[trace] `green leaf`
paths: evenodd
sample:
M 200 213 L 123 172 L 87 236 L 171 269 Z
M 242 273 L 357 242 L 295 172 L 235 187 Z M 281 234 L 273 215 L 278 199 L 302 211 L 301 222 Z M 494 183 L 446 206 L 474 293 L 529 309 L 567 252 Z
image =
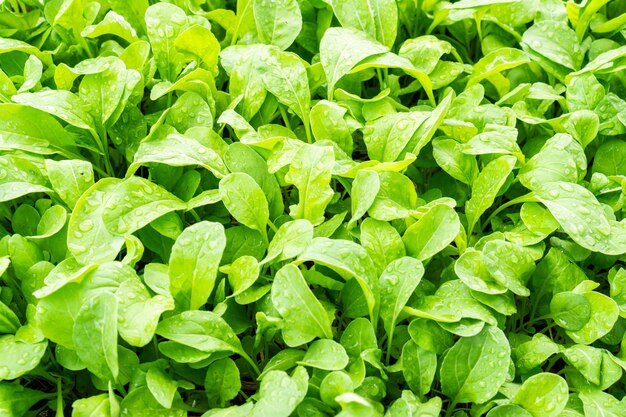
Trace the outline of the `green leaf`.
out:
M 251 287 L 258 278 L 260 271 L 260 266 L 256 258 L 245 254 L 244 256 L 237 258 L 231 265 L 229 269 L 228 276 L 229 282 L 233 290 L 233 296 L 236 296 L 244 292 Z
M 197 309 L 206 303 L 214 288 L 218 267 L 227 242 L 223 226 L 217 223 L 203 221 L 185 229 L 177 239 L 172 248 L 169 263 L 170 291 L 176 300 L 178 308 L 182 310 L 193 310 Z
M 90 371 L 99 378 L 105 381 L 117 381 L 120 371 L 118 359 L 117 332 L 118 300 L 113 294 L 106 292 L 101 292 L 85 302 L 78 312 L 74 325 L 73 337 L 77 355 Z
M 0 302 L 0 333 L 15 333 L 20 326 L 20 322 L 19 319 L 13 310 L 9 308 L 6 304 Z M 8 257 L 2 259 L 8 260 Z M 8 267 L 8 262 L 6 264 Z
M 0 109 L 0 134 L 0 147 L 4 149 L 17 149 L 42 154 L 59 153 L 65 155 L 72 155 L 75 144 L 72 138 L 54 118 L 36 109 L 16 104 L 1 104 Z M 38 123 L 29 122 L 36 119 Z
M 451 139 L 437 138 L 433 141 L 433 156 L 440 167 L 453 178 L 470 186 L 478 175 L 478 167 L 476 159 L 473 155 L 466 154 L 461 151 L 461 145 L 456 141 Z
M 47 340 L 33 342 L 25 340 L 21 340 L 15 336 L 11 335 L 0 336 L 0 349 L 3 353 L 0 359 L 0 380 L 12 380 L 17 378 L 30 371 L 39 365 L 48 345 Z
M 563 134 L 557 134 L 546 141 L 544 145 L 539 152 L 535 155 L 520 169 L 519 178 L 521 183 L 531 190 L 535 190 L 541 187 L 545 183 L 558 181 L 577 182 L 585 175 L 587 163 L 584 152 L 580 144 L 574 140 L 571 136 Z
M 583 148 L 587 147 L 597 136 L 600 128 L 600 119 L 597 113 L 590 110 L 580 110 L 569 114 L 569 117 L 566 118 L 564 122 L 564 130 L 580 143 Z
M 130 3 L 120 0 L 109 0 L 112 9 L 124 17 L 137 31 L 142 33 L 145 32 L 144 19 L 145 12 L 148 6 L 148 0 L 140 0 Z
M 429 115 L 423 112 L 409 112 L 407 113 L 392 113 L 377 119 L 372 123 L 366 126 L 363 134 L 365 143 L 368 150 L 368 154 L 372 160 L 376 160 L 384 162 L 389 162 L 397 160 L 408 145 L 412 138 L 418 131 Z
M 440 376 L 443 393 L 449 396 L 455 403 L 464 402 L 484 403 L 493 397 L 504 382 L 508 372 L 508 365 L 510 361 L 510 347 L 505 335 L 500 329 L 492 326 L 486 326 L 483 330 L 475 336 L 462 338 L 451 348 L 445 356 L 441 365 Z
M 516 161 L 514 157 L 506 155 L 493 160 L 485 166 L 472 184 L 472 195 L 466 204 L 466 214 L 468 221 L 467 235 L 471 234 L 477 221 L 480 217 L 493 203 L 500 189 L 513 169 Z
M 367 213 L 367 211 L 373 203 L 379 190 L 380 186 L 379 176 L 376 172 L 364 170 L 359 170 L 352 184 L 351 197 L 352 198 L 351 205 L 352 216 L 350 220 L 349 225 L 353 224 Z
M 45 165 L 51 185 L 54 190 L 63 200 L 69 208 L 73 209 L 81 195 L 91 186 L 94 184 L 94 175 L 92 166 L 89 162 L 77 160 L 66 160 L 60 161 L 46 160 Z
M 187 26 L 187 17 L 182 9 L 172 4 L 166 3 L 157 3 L 149 6 L 145 13 L 145 21 L 147 32 L 153 51 L 155 57 L 158 70 L 162 79 L 174 82 L 183 66 L 182 56 L 174 46 L 176 39 Z
M 625 175 L 626 171 L 623 166 L 626 162 L 626 148 L 621 141 L 612 140 L 602 144 L 597 150 L 594 157 L 593 168 L 593 173 L 598 172 L 608 176 L 613 175 Z
M 320 61 L 324 69 L 328 86 L 328 94 L 329 100 L 332 100 L 333 93 L 335 86 L 339 80 L 350 72 L 354 66 L 364 59 L 371 56 L 388 52 L 388 48 L 372 39 L 368 37 L 362 32 L 353 29 L 345 28 L 329 28 L 324 34 L 320 42 Z
M 490 410 L 487 416 L 490 417 L 532 417 L 533 415 L 520 406 L 512 404 L 506 404 L 497 406 Z
M 2 175 L 0 175 L 0 202 L 9 201 L 33 193 L 50 193 L 51 191 L 48 187 L 47 181 L 37 166 L 32 162 L 24 158 L 12 155 L 0 156 L 0 166 Z
M 441 354 L 453 345 L 453 336 L 432 321 L 418 318 L 419 319 L 414 319 L 409 323 L 408 330 L 410 337 L 418 346 L 434 353 Z
M 575 345 L 563 350 L 563 354 L 568 364 L 572 365 L 577 370 L 592 384 L 603 388 L 605 377 L 608 379 L 611 373 L 609 364 L 613 362 L 605 355 L 610 355 L 605 351 L 591 346 L 581 345 Z M 622 370 L 614 362 L 618 370 L 618 377 L 622 375 Z M 612 385 L 616 380 L 611 380 L 608 385 Z M 606 362 L 602 359 L 606 358 Z
M 593 74 L 582 74 L 584 75 L 574 77 L 569 81 L 566 93 L 567 104 L 570 110 L 571 111 L 595 109 L 605 94 L 605 88 L 599 82 Z
M 626 252 L 626 247 L 623 242 L 612 240 L 614 226 L 604 214 L 602 206 L 591 192 L 578 184 L 557 181 L 545 184 L 539 189 L 535 190 L 535 194 L 540 202 L 545 205 L 563 229 L 576 243 L 585 248 L 607 254 L 620 254 Z M 591 216 L 590 213 L 600 213 L 596 216 Z
M 130 165 L 126 174 L 127 177 L 133 175 L 140 166 L 152 163 L 159 163 L 174 166 L 184 166 L 197 165 L 206 169 L 213 173 L 216 177 L 221 178 L 225 176 L 228 171 L 219 154 L 205 143 L 197 139 L 174 133 L 172 133 L 164 137 L 156 136 L 148 137 L 140 143 L 132 164 Z
M 279 102 L 285 105 L 291 110 L 303 121 L 307 134 L 308 138 L 310 134 L 309 129 L 309 117 L 311 96 L 309 88 L 306 69 L 299 57 L 293 54 L 282 51 L 274 47 L 259 49 L 258 53 L 262 56 L 259 60 L 255 62 L 255 68 L 259 73 L 266 90 L 273 94 Z
M 93 117 L 86 111 L 84 103 L 79 97 L 68 91 L 62 90 L 42 90 L 35 93 L 24 93 L 14 96 L 13 100 L 18 103 L 49 113 L 74 126 L 95 132 L 95 123 Z
M 26 388 L 17 383 L 0 382 L 0 409 L 6 416 L 23 416 L 34 404 L 47 397 L 49 395 L 42 392 Z
M 219 43 L 209 28 L 196 24 L 181 32 L 176 38 L 174 42 L 174 46 L 177 51 L 183 55 L 196 61 L 202 67 L 214 74 L 218 71 L 217 66 L 220 47 Z
M 350 390 L 353 385 L 349 375 L 341 371 L 335 371 L 326 375 L 321 382 L 320 389 L 320 398 L 327 404 L 335 406 L 337 405 L 335 400 L 338 396 Z
M 284 207 L 283 200 L 279 184 L 275 176 L 269 173 L 266 161 L 255 151 L 249 146 L 236 142 L 230 145 L 223 156 L 228 169 L 232 172 L 242 172 L 252 176 L 263 190 L 268 201 L 270 218 L 274 219 L 279 216 L 284 212 Z
M 417 83 L 424 89 L 432 105 L 435 106 L 435 100 L 432 93 L 433 85 L 428 75 L 417 69 L 413 65 L 410 60 L 390 52 L 369 56 L 361 61 L 361 62 L 351 69 L 350 74 L 354 74 L 361 71 L 382 68 L 399 69 L 416 79 Z M 449 98 L 442 101 L 443 105 L 434 112 L 439 117 L 434 117 L 435 125 L 440 124 L 449 103 Z M 420 148 L 431 139 L 434 129 L 430 134 L 426 134 L 418 139 L 424 142 L 419 146 L 411 146 L 408 148 L 414 150 L 411 152 L 417 153 Z
M 269 245 L 267 254 L 262 263 L 269 263 L 278 258 L 279 261 L 295 257 L 301 254 L 305 249 L 308 244 L 313 238 L 313 226 L 307 219 L 299 219 L 288 222 L 280 226 Z
M 531 231 L 535 233 L 539 233 L 547 235 L 556 230 L 559 226 L 559 224 L 549 211 L 539 205 L 540 204 L 529 202 L 531 203 L 524 203 L 520 210 L 520 217 L 525 226 Z
M 470 289 L 486 294 L 502 294 L 506 292 L 507 288 L 504 282 L 498 282 L 490 273 L 487 267 L 487 263 L 482 252 L 470 248 L 459 257 L 454 266 L 455 272 L 462 282 Z M 492 265 L 499 260 L 496 258 L 492 260 Z
M 74 335 L 74 329 L 79 311 L 84 306 L 84 301 L 102 293 L 107 293 L 111 294 L 117 291 L 122 283 L 129 280 L 140 280 L 132 267 L 118 262 L 109 262 L 82 268 L 78 262 L 66 261 L 69 265 L 58 266 L 56 270 L 50 271 L 51 278 L 44 282 L 49 285 L 35 295 L 42 297 L 37 304 L 36 321 L 43 334 L 50 340 L 67 348 L 75 350 Z M 91 329 L 89 323 L 82 323 L 86 331 L 92 331 L 96 336 L 102 329 Z M 107 304 L 105 310 L 112 306 Z M 99 326 L 105 326 L 103 321 Z
M 143 79 L 138 71 L 126 68 L 124 62 L 117 58 L 112 58 L 105 61 L 101 58 L 103 62 L 101 70 L 96 72 L 87 71 L 80 83 L 79 90 L 79 96 L 85 104 L 85 110 L 90 113 L 99 129 L 112 126 L 118 119 L 136 87 L 141 87 Z M 108 152 L 104 148 L 102 152 Z M 104 133 L 99 133 L 100 137 Z
M 542 334 L 535 334 L 532 339 L 513 348 L 513 354 L 517 368 L 522 372 L 527 372 L 540 365 L 551 356 L 559 352 L 559 346 L 548 337 Z
M 448 246 L 456 237 L 460 231 L 460 222 L 457 213 L 447 205 L 443 204 L 439 204 L 434 206 L 428 211 L 415 223 L 408 227 L 403 236 L 403 241 L 407 250 L 407 254 L 423 261 L 433 256 Z
M 236 24 L 234 24 L 233 33 L 233 39 L 232 43 L 234 44 L 237 39 L 237 35 L 244 35 L 250 31 L 255 29 L 255 24 L 253 12 L 253 8 L 254 0 L 243 0 L 237 2 L 236 11 Z
M 576 331 L 582 329 L 591 317 L 591 305 L 584 295 L 569 291 L 555 294 L 550 303 L 550 311 L 555 322 L 561 327 L 570 331 Z
M 160 368 L 157 365 L 149 368 L 146 374 L 146 382 L 151 393 L 158 402 L 165 408 L 171 408 L 178 385 L 175 381 Z
M 419 201 L 412 181 L 404 175 L 394 172 L 379 172 L 380 188 L 377 196 L 368 212 L 370 216 L 378 220 L 389 221 L 408 217 L 414 213 Z
M 266 373 L 272 370 L 278 370 L 287 371 L 297 366 L 297 362 L 301 360 L 304 356 L 305 352 L 301 350 L 293 349 L 284 349 L 279 352 L 270 359 L 265 366 L 259 378 L 262 379 Z
M 104 206 L 112 192 L 116 189 L 120 182 L 116 179 L 104 179 L 99 181 L 82 194 L 75 206 L 69 221 L 67 246 L 72 255 L 81 263 L 100 263 L 112 260 L 116 257 L 124 242 L 123 237 L 114 235 L 108 230 L 102 218 L 104 211 Z
M 610 417 L 620 417 L 624 416 L 624 412 L 623 403 L 610 394 L 598 390 L 592 389 L 580 393 L 579 396 L 583 404 L 584 412 L 584 416 L 597 417 L 603 416 Z
M 119 416 L 120 408 L 117 398 L 109 394 L 102 394 L 80 399 L 75 401 L 72 405 L 72 417 L 91 417 L 95 415 L 100 415 L 104 417 L 114 417 Z
M 338 144 L 340 148 L 349 155 L 351 154 L 354 146 L 352 135 L 352 131 L 356 128 L 351 122 L 350 118 L 346 116 L 347 109 L 335 103 L 325 100 L 319 100 L 311 109 L 310 117 L 311 121 L 311 129 L 316 141 L 331 140 Z
M 136 31 L 123 16 L 113 11 L 109 11 L 98 24 L 85 27 L 81 33 L 81 36 L 88 38 L 96 38 L 100 36 L 111 35 L 115 35 L 132 44 L 133 42 L 138 41 L 137 33 Z
M 492 154 L 510 154 L 517 157 L 522 163 L 525 158 L 520 149 L 517 143 L 517 137 L 518 133 L 517 129 L 509 127 L 503 127 L 495 125 L 488 125 L 485 131 L 473 137 L 467 142 L 460 146 L 461 151 L 467 154 L 475 155 Z
M 255 405 L 251 417 L 267 417 L 271 416 L 280 417 L 288 417 L 295 409 L 298 403 L 298 387 L 295 381 L 282 371 L 270 371 L 265 376 L 261 382 L 259 391 L 260 397 L 258 401 Z
M 483 259 L 488 272 L 494 278 L 497 283 L 506 287 L 514 293 L 521 296 L 526 296 L 530 295 L 530 291 L 526 288 L 526 284 L 535 269 L 534 261 L 530 253 L 520 246 L 501 240 L 493 240 L 486 243 L 483 249 Z
M 293 347 L 308 343 L 316 337 L 332 339 L 331 323 L 324 308 L 309 288 L 300 271 L 291 263 L 281 268 L 275 276 L 271 291 L 271 297 L 273 305 L 282 317 L 284 322 L 283 331 L 283 337 L 287 345 Z
M 308 349 L 303 357 L 298 363 L 299 365 L 306 366 L 329 371 L 338 371 L 344 369 L 348 364 L 349 358 L 343 346 L 329 339 L 321 339 L 313 342 Z
M 478 61 L 474 66 L 474 71 L 468 82 L 469 85 L 479 82 L 501 72 L 530 62 L 530 60 L 526 54 L 518 49 L 510 48 L 500 48 L 487 54 Z
M 290 167 L 285 179 L 289 183 L 294 185 L 298 190 L 298 204 L 290 206 L 290 214 L 293 218 L 309 220 L 314 226 L 324 222 L 324 212 L 333 195 L 333 191 L 330 185 L 332 170 L 334 162 L 334 154 L 331 147 L 310 145 L 301 147 L 294 156 L 291 162 Z
M 562 22 L 547 20 L 535 22 L 533 26 L 524 32 L 521 45 L 525 52 L 529 54 L 532 59 L 538 62 L 546 72 L 562 80 L 571 72 L 580 69 L 583 59 L 583 52 L 574 31 Z
M 561 377 L 557 375 L 549 373 L 538 373 L 526 379 L 515 395 L 513 402 L 522 406 L 534 416 L 545 416 L 550 417 L 555 416 L 559 416 L 567 404 L 568 400 L 568 386 L 565 380 Z
M 360 357 L 361 353 L 371 349 L 377 349 L 378 346 L 374 329 L 370 321 L 364 318 L 357 318 L 348 325 L 341 336 L 340 341 L 343 346 L 350 357 Z
M 266 227 L 269 220 L 269 211 L 267 199 L 261 188 L 251 176 L 245 173 L 231 173 L 222 179 L 219 184 L 220 195 L 222 201 L 232 216 L 240 223 L 252 229 L 260 232 L 266 236 Z
M 585 323 L 581 329 L 574 331 L 567 331 L 568 336 L 577 343 L 585 344 L 589 344 L 600 338 L 610 332 L 619 316 L 619 308 L 616 302 L 612 299 L 603 294 L 596 292 L 589 291 L 582 294 L 591 306 L 591 318 Z
M 15 149 L 42 154 L 49 154 L 58 153 L 70 156 L 75 148 L 75 143 L 72 138 L 53 117 L 39 110 L 17 104 L 0 104 L 0 148 L 7 150 Z M 31 122 L 36 119 L 38 123 Z
M 210 403 L 218 406 L 222 406 L 234 398 L 235 398 L 241 388 L 240 373 L 234 361 L 229 358 L 223 358 L 217 360 L 209 365 L 205 379 L 205 390 Z
M 377 273 L 380 274 L 390 262 L 401 257 L 405 256 L 405 247 L 399 233 L 389 223 L 371 218 L 366 218 L 361 225 L 361 243 L 368 253 L 376 268 Z
M 34 55 L 30 55 L 24 64 L 24 81 L 17 92 L 21 93 L 27 91 L 37 86 L 41 80 L 43 73 L 43 64 L 41 60 Z
M 167 409 L 161 406 L 152 395 L 147 386 L 142 386 L 135 389 L 125 396 L 121 403 L 121 415 L 131 415 L 140 417 L 159 416 L 184 417 L 186 411 L 178 407 L 172 407 L 171 409 Z
M 154 183 L 140 177 L 131 177 L 117 184 L 114 190 L 109 191 L 105 197 L 106 201 L 103 209 L 102 220 L 109 231 L 114 235 L 124 235 L 132 233 L 167 213 L 177 210 L 183 210 L 188 206 L 176 197 Z M 90 231 L 89 224 L 77 224 L 78 231 L 85 233 Z
M 590 62 L 581 70 L 571 74 L 570 77 L 586 74 L 590 72 L 594 72 L 598 74 L 609 73 L 620 70 L 623 65 L 623 58 L 626 53 L 626 48 L 619 46 L 616 44 L 614 48 L 611 48 L 596 55 L 594 59 Z M 590 2 L 598 4 L 598 0 Z
M 328 0 L 327 3 L 331 5 L 333 12 L 339 21 L 341 26 L 356 29 L 364 32 L 384 45 L 390 48 L 392 47 L 397 36 L 398 16 L 397 6 L 396 2 L 389 0 L 376 0 L 372 1 L 356 0 L 344 1 L 332 0 Z
M 319 237 L 313 239 L 307 248 L 298 258 L 298 262 L 313 261 L 321 265 L 327 266 L 336 271 L 346 279 L 355 278 L 364 293 L 372 320 L 376 317 L 375 310 L 377 289 L 376 291 L 377 283 L 375 278 L 374 265 L 363 247 L 351 241 Z
M 102 394 L 91 397 L 78 399 L 72 403 L 72 417 L 91 417 L 97 415 L 105 417 L 114 417 L 119 416 L 120 410 L 120 406 L 117 400 L 117 398 L 110 394 Z
M 191 348 L 207 353 L 221 352 L 234 353 L 245 355 L 241 343 L 230 326 L 218 315 L 214 313 L 206 311 L 193 310 L 191 311 L 186 311 L 177 315 L 168 317 L 160 322 L 157 328 L 156 333 L 161 336 L 172 341 Z
M 414 341 L 410 340 L 404 346 L 402 350 L 401 362 L 403 375 L 412 391 L 414 391 L 418 396 L 422 397 L 430 391 L 435 375 L 437 368 L 437 358 L 436 354 L 417 345 Z
M 290 0 L 284 3 L 278 3 L 259 0 L 253 0 L 253 5 L 254 17 L 259 36 L 262 42 L 269 44 L 274 45 L 283 50 L 287 49 L 294 41 L 302 29 L 302 17 L 298 1 L 294 0 Z
M 152 297 L 150 295 L 139 279 L 129 279 L 120 284 L 115 294 L 122 300 L 130 300 L 124 303 L 120 303 L 118 313 L 118 321 L 120 322 L 118 329 L 120 336 L 130 345 L 139 347 L 147 345 L 153 338 L 159 320 L 162 313 L 166 311 L 174 309 L 175 305 L 173 300 L 169 293 L 163 294 L 158 294 Z
M 242 98 L 237 107 L 239 112 L 245 121 L 249 120 L 258 112 L 267 96 L 267 92 L 264 86 L 260 75 L 255 68 L 256 62 L 251 58 L 255 55 L 256 47 L 252 45 L 235 45 L 224 49 L 220 54 L 221 62 L 222 65 L 230 77 L 229 86 L 229 91 L 232 96 Z M 220 116 L 225 120 L 225 116 L 229 115 L 228 110 Z M 248 3 L 252 4 L 253 0 Z
M 622 268 L 616 271 L 610 271 L 608 277 L 609 282 L 610 286 L 610 295 L 613 300 L 615 300 L 619 307 L 620 311 L 620 315 L 623 316 L 626 308 L 626 270 Z
M 419 284 L 424 273 L 424 268 L 422 264 L 419 260 L 409 257 L 402 257 L 389 263 L 378 280 L 378 286 L 380 293 L 380 315 L 386 332 L 388 336 L 388 345 L 392 345 L 394 331 L 397 323 L 398 317 Z

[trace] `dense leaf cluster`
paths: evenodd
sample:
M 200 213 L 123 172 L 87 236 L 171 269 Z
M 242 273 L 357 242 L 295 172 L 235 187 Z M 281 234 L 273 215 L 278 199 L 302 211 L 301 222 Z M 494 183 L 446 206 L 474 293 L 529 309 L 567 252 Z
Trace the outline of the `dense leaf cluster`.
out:
M 626 0 L 493 0 L 170 0 L 0 0 L 0 416 L 209 417 L 405 417 L 440 416 L 537 417 L 626 416 L 626 219 Z

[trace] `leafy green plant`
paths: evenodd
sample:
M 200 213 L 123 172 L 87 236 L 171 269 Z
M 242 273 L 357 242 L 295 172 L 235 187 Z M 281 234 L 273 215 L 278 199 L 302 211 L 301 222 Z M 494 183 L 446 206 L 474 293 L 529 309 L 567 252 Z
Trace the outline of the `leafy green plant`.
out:
M 428 0 L 0 0 L 0 416 L 210 417 L 386 417 L 450 416 L 524 417 L 626 416 L 626 80 L 626 0 L 587 0 Z

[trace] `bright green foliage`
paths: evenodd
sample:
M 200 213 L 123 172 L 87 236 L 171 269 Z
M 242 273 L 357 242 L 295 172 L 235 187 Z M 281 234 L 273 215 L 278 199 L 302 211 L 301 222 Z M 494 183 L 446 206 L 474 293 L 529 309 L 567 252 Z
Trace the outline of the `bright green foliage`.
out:
M 626 0 L 0 0 L 0 417 L 565 417 L 626 415 Z

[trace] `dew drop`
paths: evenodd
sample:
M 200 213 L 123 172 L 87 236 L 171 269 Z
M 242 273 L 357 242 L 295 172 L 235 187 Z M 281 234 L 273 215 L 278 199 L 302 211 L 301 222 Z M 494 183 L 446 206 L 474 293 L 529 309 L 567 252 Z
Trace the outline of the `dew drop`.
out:
M 80 231 L 86 233 L 92 230 L 94 226 L 93 220 L 87 219 L 80 223 L 79 222 L 78 228 Z

